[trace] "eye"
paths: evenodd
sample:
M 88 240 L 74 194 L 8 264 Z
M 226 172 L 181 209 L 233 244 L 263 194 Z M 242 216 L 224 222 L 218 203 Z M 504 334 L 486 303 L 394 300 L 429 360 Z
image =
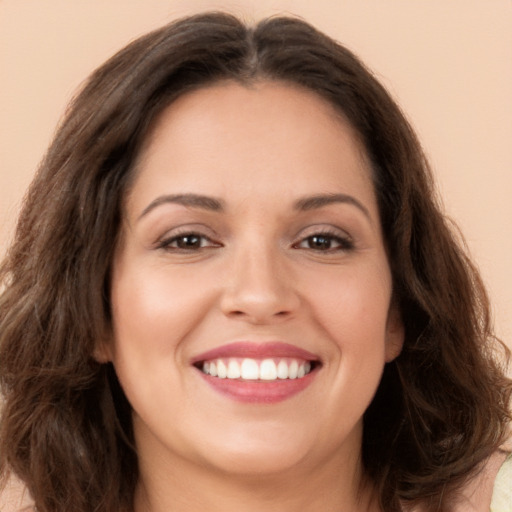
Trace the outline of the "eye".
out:
M 158 248 L 171 251 L 197 251 L 201 249 L 212 247 L 219 247 L 220 245 L 212 240 L 208 237 L 199 233 L 190 232 L 186 233 L 183 233 L 161 241 L 158 245 Z
M 297 248 L 306 249 L 319 252 L 324 252 L 347 251 L 354 248 L 353 242 L 348 237 L 344 237 L 339 235 L 326 232 L 321 233 L 315 233 L 303 239 L 297 244 L 294 246 Z

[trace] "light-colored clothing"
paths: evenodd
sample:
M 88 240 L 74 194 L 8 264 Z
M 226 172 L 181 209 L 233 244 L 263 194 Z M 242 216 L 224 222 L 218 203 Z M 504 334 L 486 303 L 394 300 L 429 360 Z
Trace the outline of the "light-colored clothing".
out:
M 491 512 L 512 512 L 512 454 L 510 454 L 502 465 L 499 471 L 495 481 L 491 504 Z

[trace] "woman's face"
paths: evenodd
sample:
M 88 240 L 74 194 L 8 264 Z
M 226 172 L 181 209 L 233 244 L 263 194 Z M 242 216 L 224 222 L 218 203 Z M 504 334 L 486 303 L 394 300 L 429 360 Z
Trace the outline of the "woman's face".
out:
M 399 315 L 390 307 L 392 284 L 370 172 L 364 150 L 348 124 L 326 102 L 313 93 L 280 83 L 262 82 L 250 87 L 225 82 L 182 96 L 162 113 L 138 161 L 136 180 L 126 200 L 124 226 L 113 264 L 112 286 L 113 338 L 102 357 L 111 360 L 133 410 L 134 431 L 142 468 L 154 465 L 174 471 L 194 466 L 241 474 L 271 473 L 356 465 L 360 452 L 362 417 L 378 386 L 384 364 L 397 356 L 403 339 Z

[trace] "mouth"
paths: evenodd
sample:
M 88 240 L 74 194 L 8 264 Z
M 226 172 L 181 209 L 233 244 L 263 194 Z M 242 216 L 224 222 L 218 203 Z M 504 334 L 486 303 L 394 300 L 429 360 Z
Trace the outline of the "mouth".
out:
M 238 358 L 219 358 L 198 363 L 195 366 L 207 375 L 221 379 L 229 379 L 247 381 L 258 381 L 267 382 L 281 380 L 288 380 L 300 379 L 311 372 L 317 365 L 316 361 L 303 360 L 295 358 L 270 358 L 262 359 L 246 358 L 242 359 Z
M 199 371 L 202 378 L 215 390 L 228 397 L 242 402 L 253 403 L 276 403 L 287 399 L 307 388 L 312 382 L 321 365 L 320 359 L 312 353 L 288 344 L 278 342 L 258 344 L 243 342 L 237 342 L 214 349 L 197 357 L 193 361 L 193 366 Z

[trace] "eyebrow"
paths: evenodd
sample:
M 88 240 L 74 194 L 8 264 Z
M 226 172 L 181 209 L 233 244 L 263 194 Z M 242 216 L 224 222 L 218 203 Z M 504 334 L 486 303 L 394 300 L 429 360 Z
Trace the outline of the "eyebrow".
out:
M 186 194 L 182 194 L 166 195 L 160 196 L 151 202 L 141 213 L 137 220 L 139 220 L 153 210 L 158 207 L 165 204 L 178 204 L 187 207 L 197 208 L 216 212 L 220 212 L 224 211 L 224 201 L 208 196 L 188 193 Z
M 225 209 L 223 200 L 208 196 L 189 193 L 184 194 L 162 195 L 151 202 L 142 212 L 138 218 L 138 220 L 145 216 L 154 209 L 165 204 L 178 204 L 187 207 L 197 208 L 209 211 L 219 212 L 223 212 Z M 332 204 L 341 203 L 353 205 L 360 210 L 371 220 L 370 214 L 368 210 L 362 203 L 352 196 L 345 194 L 320 194 L 301 198 L 294 203 L 294 209 L 301 211 L 307 211 L 321 208 Z
M 321 194 L 319 195 L 308 196 L 297 200 L 294 204 L 294 209 L 302 211 L 307 211 L 321 208 L 328 205 L 338 203 L 350 204 L 356 207 L 360 210 L 371 220 L 370 214 L 367 208 L 358 200 L 352 196 L 345 194 Z

